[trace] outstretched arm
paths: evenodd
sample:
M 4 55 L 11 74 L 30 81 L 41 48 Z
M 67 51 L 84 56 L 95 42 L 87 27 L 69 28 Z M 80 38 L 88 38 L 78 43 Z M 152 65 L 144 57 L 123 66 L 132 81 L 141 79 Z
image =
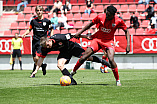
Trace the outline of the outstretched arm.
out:
M 85 26 L 82 30 L 75 34 L 76 39 L 77 38 L 80 38 L 81 34 L 92 26 L 95 25 L 91 22 Z
M 126 54 L 128 54 L 130 50 L 130 35 L 128 30 L 126 30 L 128 29 L 124 30 L 126 37 L 127 41 Z
M 40 67 L 43 62 L 44 58 L 40 57 L 37 63 L 37 65 L 35 70 L 30 77 L 32 78 L 34 74 L 35 75 L 36 74 Z

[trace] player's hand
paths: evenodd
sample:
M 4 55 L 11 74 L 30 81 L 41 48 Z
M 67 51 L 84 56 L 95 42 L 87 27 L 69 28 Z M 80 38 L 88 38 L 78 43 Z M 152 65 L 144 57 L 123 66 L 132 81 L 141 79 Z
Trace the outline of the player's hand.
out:
M 126 52 L 127 55 L 130 51 L 130 45 L 127 45 Z
M 24 54 L 24 50 L 22 50 L 22 54 Z
M 38 72 L 36 70 L 31 74 L 30 78 L 31 78 Z
M 77 33 L 76 33 L 74 37 L 77 39 L 79 39 L 81 34 Z
M 26 35 L 24 34 L 23 33 L 22 38 L 25 38 Z

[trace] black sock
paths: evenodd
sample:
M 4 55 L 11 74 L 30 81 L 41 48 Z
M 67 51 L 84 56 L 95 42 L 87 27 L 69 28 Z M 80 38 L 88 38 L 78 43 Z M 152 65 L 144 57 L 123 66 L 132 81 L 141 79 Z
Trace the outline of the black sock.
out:
M 69 76 L 70 75 L 69 71 L 65 68 L 61 71 L 63 75 L 65 75 Z
M 36 68 L 36 64 L 34 62 L 34 66 L 33 71 L 34 72 Z
M 14 70 L 14 67 L 15 61 L 13 61 L 12 66 L 12 70 Z
M 91 56 L 93 57 L 93 61 L 92 62 L 102 63 L 102 59 L 101 59 L 96 56 Z
M 20 69 L 22 69 L 22 61 L 19 61 L 20 65 Z

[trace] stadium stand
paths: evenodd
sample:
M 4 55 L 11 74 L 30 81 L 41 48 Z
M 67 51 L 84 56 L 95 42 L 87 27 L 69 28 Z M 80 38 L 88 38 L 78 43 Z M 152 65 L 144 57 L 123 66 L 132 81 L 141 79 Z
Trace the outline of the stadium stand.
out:
M 135 14 L 138 18 L 140 23 L 140 27 L 139 29 L 135 29 L 133 33 L 130 28 L 129 31 L 133 34 L 141 34 L 139 33 L 140 29 L 143 33 L 146 27 L 147 29 L 148 23 L 147 19 L 146 21 L 144 16 L 139 15 L 147 8 L 147 5 L 141 4 L 138 5 L 138 0 L 93 0 L 94 6 L 94 12 L 96 13 L 92 13 L 89 15 L 85 13 L 84 12 L 86 8 L 86 5 L 85 0 L 70 0 L 70 2 L 72 5 L 72 10 L 66 14 L 68 24 L 72 24 L 74 25 L 74 29 L 70 29 L 66 30 L 66 29 L 59 31 L 56 30 L 54 33 L 66 33 L 67 31 L 70 32 L 76 32 L 87 24 L 94 18 L 99 14 L 104 12 L 104 8 L 111 4 L 115 6 L 120 13 L 123 19 L 129 29 L 130 23 L 129 19 L 130 21 L 131 13 L 134 12 L 135 12 Z M 44 9 L 47 6 L 54 5 L 52 4 L 56 1 L 54 0 L 31 0 L 31 1 L 28 6 L 29 7 L 24 8 L 23 12 L 18 14 L 17 20 L 12 22 L 10 28 L 9 26 L 10 32 L 17 29 L 20 33 L 22 32 L 29 27 L 29 21 L 31 17 L 35 10 L 35 6 L 38 5 L 44 5 Z M 21 0 L 3 0 L 4 8 L 4 9 L 10 7 L 10 6 L 15 7 L 16 7 L 19 2 L 21 2 Z M 51 19 L 52 15 L 48 16 L 47 12 L 46 14 L 45 12 L 44 17 Z M 115 32 L 117 33 L 115 34 L 123 34 L 121 35 L 125 34 L 120 30 Z M 154 4 L 154 10 L 157 11 L 157 4 Z M 64 5 L 65 1 L 66 0 L 61 0 Z M 94 31 L 93 30 L 95 27 L 96 26 L 92 26 L 93 29 L 90 30 Z M 7 31 L 3 33 L 6 34 L 8 30 Z M 8 7 L 6 7 L 7 5 Z M 60 14 L 59 15 L 60 17 Z

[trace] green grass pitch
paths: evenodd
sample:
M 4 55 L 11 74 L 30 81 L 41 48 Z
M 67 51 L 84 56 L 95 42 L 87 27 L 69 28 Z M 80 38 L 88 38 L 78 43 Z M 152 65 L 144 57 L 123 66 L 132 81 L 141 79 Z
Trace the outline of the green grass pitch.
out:
M 43 76 L 41 70 L 38 71 L 35 78 L 29 78 L 31 70 L 22 70 L 24 71 L 16 70 L 13 71 L 9 70 L 0 70 L 0 104 L 157 104 L 157 70 L 137 70 L 133 69 L 131 70 L 127 70 L 119 70 L 120 78 L 122 86 L 117 86 L 112 72 L 109 70 L 112 73 L 102 73 L 98 70 L 79 70 L 74 78 L 78 83 L 78 85 L 72 86 L 60 86 L 59 80 L 62 75 L 59 70 L 48 70 L 46 76 Z

